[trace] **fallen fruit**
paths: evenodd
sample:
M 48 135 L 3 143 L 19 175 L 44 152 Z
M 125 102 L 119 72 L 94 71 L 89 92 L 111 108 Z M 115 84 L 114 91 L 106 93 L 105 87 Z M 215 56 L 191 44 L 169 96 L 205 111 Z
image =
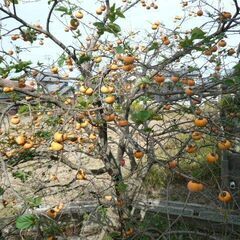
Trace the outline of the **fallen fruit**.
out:
M 50 150 L 56 151 L 59 151 L 63 149 L 63 145 L 57 142 L 54 141 L 51 143 Z
M 15 125 L 20 123 L 20 117 L 18 116 L 13 116 L 10 121 L 12 124 L 16 124 Z
M 54 135 L 54 141 L 55 141 L 60 143 L 64 141 L 64 135 L 62 133 L 58 132 L 57 131 Z
M 77 172 L 76 177 L 76 179 L 79 180 L 87 180 L 87 178 L 85 172 L 81 169 Z

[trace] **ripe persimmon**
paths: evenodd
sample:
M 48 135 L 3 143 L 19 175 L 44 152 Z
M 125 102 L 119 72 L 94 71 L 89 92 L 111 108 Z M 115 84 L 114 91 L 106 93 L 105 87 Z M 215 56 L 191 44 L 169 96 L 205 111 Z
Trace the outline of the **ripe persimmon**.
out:
M 12 117 L 10 121 L 11 123 L 15 125 L 20 123 L 20 117 L 16 115 Z
M 91 96 L 93 94 L 94 90 L 93 89 L 89 87 L 89 88 L 86 89 L 85 94 L 86 95 Z
M 192 96 L 194 94 L 193 89 L 189 87 L 190 88 L 186 88 L 185 91 L 186 95 L 188 96 Z
M 24 145 L 26 142 L 26 137 L 22 135 L 20 135 L 15 138 L 15 142 L 19 145 Z
M 200 115 L 202 112 L 203 111 L 199 108 L 196 108 L 194 112 L 196 115 Z
M 12 87 L 3 87 L 3 91 L 4 93 L 8 93 L 13 92 L 14 88 Z
M 163 107 L 164 110 L 170 110 L 172 106 L 169 104 L 165 104 Z
M 79 20 L 74 18 L 73 17 L 70 21 L 70 26 L 69 26 L 71 30 L 76 30 L 78 28 L 79 24 Z
M 175 83 L 179 81 L 179 77 L 174 75 L 171 77 L 171 80 Z
M 176 160 L 172 160 L 168 162 L 167 165 L 168 168 L 173 169 L 177 167 L 177 161 Z
M 51 69 L 51 72 L 54 74 L 58 74 L 59 70 L 57 66 L 53 66 Z
M 195 145 L 188 144 L 190 145 L 187 145 L 185 149 L 187 151 L 185 152 L 192 153 L 193 153 L 197 151 L 197 146 Z
M 152 28 L 151 26 L 152 30 L 156 30 L 160 27 L 158 25 L 154 24 L 152 24 Z
M 164 82 L 165 81 L 165 77 L 163 75 L 159 74 L 155 75 L 153 78 L 158 84 L 159 82 L 159 84 Z
M 100 63 L 102 61 L 102 57 L 99 56 L 99 57 L 94 58 L 94 62 L 96 63 Z
M 216 163 L 219 159 L 219 155 L 215 153 L 208 153 L 206 157 L 206 158 L 209 164 L 210 163 Z
M 86 174 L 81 168 L 76 174 L 76 179 L 79 180 L 87 180 Z
M 127 120 L 123 119 L 122 119 L 117 122 L 118 126 L 123 127 L 127 126 L 129 123 Z
M 111 64 L 109 68 L 110 68 L 110 70 L 114 71 L 118 70 L 118 65 L 116 64 Z
M 59 151 L 63 149 L 63 145 L 55 141 L 54 141 L 51 143 L 50 150 L 55 151 Z
M 195 80 L 191 79 L 188 79 L 187 81 L 187 85 L 190 86 L 195 86 Z
M 201 183 L 200 183 L 190 180 L 187 185 L 188 190 L 191 192 L 199 192 L 203 190 L 204 188 L 203 184 Z
M 203 15 L 203 11 L 200 9 L 199 9 L 196 14 L 198 15 L 196 16 L 202 16 Z
M 203 52 L 205 56 L 211 56 L 212 55 L 212 51 L 209 49 L 208 49 Z
M 110 93 L 114 93 L 115 91 L 115 87 L 113 86 L 108 86 L 109 92 Z
M 200 132 L 196 132 L 196 131 L 192 133 L 192 139 L 194 140 L 198 140 L 202 139 L 202 133 Z
M 24 149 L 29 149 L 33 147 L 33 142 L 31 140 L 27 140 L 23 146 Z
M 58 132 L 57 132 L 55 133 L 54 134 L 54 141 L 59 142 L 60 143 L 64 141 L 64 135 L 62 133 Z
M 78 19 L 82 19 L 83 17 L 83 13 L 81 11 L 77 11 L 75 14 L 75 17 Z
M 100 7 L 102 11 L 105 11 L 106 9 L 106 5 L 101 5 L 101 7 Z
M 53 218 L 53 219 L 57 217 L 57 212 L 53 209 L 51 209 L 47 211 L 47 215 L 51 218 Z
M 102 94 L 103 93 L 105 94 L 109 93 L 109 88 L 106 86 L 102 86 L 100 90 Z
M 135 60 L 135 57 L 133 56 L 124 56 L 121 58 L 124 64 L 126 65 L 133 64 Z
M 113 114 L 105 115 L 105 118 L 104 116 L 105 121 L 110 122 L 110 121 L 114 121 L 116 117 L 114 113 L 111 113 Z
M 139 150 L 135 151 L 134 154 L 135 158 L 140 159 L 144 156 L 144 152 L 143 152 Z
M 198 127 L 205 127 L 207 125 L 208 121 L 206 118 L 198 118 L 194 120 L 195 125 Z
M 220 13 L 220 20 L 224 20 L 231 19 L 232 18 L 232 14 L 229 12 L 224 11 Z
M 219 142 L 218 143 L 218 148 L 222 150 L 227 150 L 231 148 L 231 142 L 229 140 L 225 139 L 226 140 L 223 140 Z
M 226 41 L 222 39 L 222 40 L 219 41 L 218 44 L 219 47 L 225 47 L 227 45 Z
M 235 49 L 234 48 L 229 48 L 231 49 L 228 49 L 227 53 L 230 57 L 231 56 L 236 53 Z
M 97 15 L 101 15 L 103 11 L 102 11 L 101 7 L 100 7 L 96 9 L 96 13 Z
M 116 98 L 115 96 L 111 95 L 112 96 L 108 96 L 104 99 L 104 103 L 105 102 L 109 104 L 113 104 L 115 102 Z
M 123 65 L 122 68 L 124 71 L 129 72 L 132 70 L 133 70 L 134 66 L 133 64 L 126 64 L 128 65 Z
M 231 193 L 230 193 L 227 191 L 223 191 L 219 193 L 218 198 L 221 202 L 227 203 L 232 201 L 232 197 Z

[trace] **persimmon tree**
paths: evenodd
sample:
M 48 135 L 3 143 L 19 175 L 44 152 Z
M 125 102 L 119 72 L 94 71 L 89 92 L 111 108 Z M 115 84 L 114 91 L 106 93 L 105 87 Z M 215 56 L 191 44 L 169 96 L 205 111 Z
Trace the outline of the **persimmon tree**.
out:
M 240 28 L 240 7 L 237 0 L 210 3 L 206 1 L 179 1 L 179 11 L 182 15 L 168 21 L 175 22 L 174 28 L 162 23 L 161 15 L 155 21 L 138 31 L 127 32 L 123 29 L 130 17 L 138 13 L 143 7 L 147 13 L 160 10 L 161 3 L 140 0 L 132 1 L 96 1 L 95 9 L 78 1 L 67 1 L 49 0 L 47 16 L 38 23 L 30 21 L 18 11 L 24 5 L 27 9 L 30 4 L 17 0 L 7 0 L 0 4 L 1 20 L 1 39 L 3 44 L 0 51 L 0 85 L 2 93 L 9 101 L 1 110 L 1 191 L 4 208 L 14 203 L 21 209 L 19 215 L 23 214 L 26 210 L 41 205 L 51 205 L 44 216 L 23 215 L 17 218 L 17 228 L 26 229 L 39 225 L 39 233 L 42 237 L 49 236 L 41 227 L 41 222 L 55 221 L 62 210 L 72 201 L 85 199 L 97 200 L 100 205 L 107 202 L 113 209 L 118 222 L 108 226 L 108 232 L 117 231 L 119 237 L 126 238 L 130 236 L 140 237 L 144 233 L 131 226 L 136 224 L 131 215 L 131 209 L 136 201 L 150 193 L 143 187 L 154 166 L 160 166 L 159 177 L 170 183 L 175 175 L 184 181 L 184 187 L 188 193 L 186 202 L 195 194 L 203 196 L 214 205 L 234 201 L 235 197 L 227 186 L 223 186 L 214 172 L 212 166 L 219 166 L 222 152 L 231 149 L 239 150 L 239 132 L 234 130 L 239 124 L 239 101 L 240 67 L 238 60 L 237 38 Z M 52 49 L 56 49 L 50 61 L 42 61 L 33 53 L 36 47 L 47 53 Z M 193 174 L 189 166 L 194 166 L 198 169 L 203 169 L 212 177 L 210 181 Z M 67 93 L 61 91 L 62 83 L 69 86 Z M 10 115 L 10 110 L 18 106 L 18 114 Z M 211 197 L 204 195 L 204 191 L 213 191 Z M 54 86 L 53 91 L 48 87 L 50 83 Z M 161 198 L 168 197 L 163 193 Z

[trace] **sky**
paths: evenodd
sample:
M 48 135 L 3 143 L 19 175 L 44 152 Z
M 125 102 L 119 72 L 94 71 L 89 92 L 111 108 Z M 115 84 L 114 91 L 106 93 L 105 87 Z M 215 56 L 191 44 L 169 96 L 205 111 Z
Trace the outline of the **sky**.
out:
M 156 21 L 160 21 L 160 23 L 164 24 L 167 28 L 171 29 L 177 26 L 180 21 L 174 22 L 175 16 L 184 16 L 185 14 L 182 10 L 182 5 L 180 0 L 157 0 L 158 10 L 148 10 L 139 4 L 125 14 L 126 18 L 118 20 L 117 22 L 122 28 L 123 32 L 140 31 L 142 37 L 146 36 L 147 31 L 152 32 L 151 28 L 151 24 Z M 17 14 L 27 22 L 34 24 L 39 23 L 44 26 L 45 26 L 46 21 L 49 10 L 49 5 L 47 4 L 47 0 L 39 0 L 35 1 L 29 0 L 19 0 L 20 4 L 17 5 Z M 43 61 L 50 64 L 52 63 L 53 59 L 60 55 L 62 51 L 57 47 L 49 39 L 44 39 L 44 45 L 40 46 L 36 44 L 32 45 L 29 43 L 23 43 L 30 49 L 21 57 L 34 61 Z M 73 40 L 70 33 L 64 32 L 64 26 L 57 20 L 56 16 L 52 16 L 51 30 L 54 35 L 65 43 L 65 45 L 72 44 Z M 196 17 L 186 21 L 182 27 L 182 31 L 188 30 L 201 25 L 206 19 L 207 12 L 205 11 L 210 7 L 205 6 L 197 1 L 193 4 L 198 7 L 193 10 L 200 9 L 204 11 L 204 17 Z M 100 1 L 85 0 L 81 1 L 80 0 L 78 5 L 92 13 L 95 13 L 96 8 L 100 6 Z M 217 0 L 207 1 L 207 2 L 215 7 L 224 9 L 226 11 L 232 11 L 233 2 L 228 0 L 221 1 Z M 20 39 L 11 43 L 8 38 L 1 41 L 2 48 L 6 51 L 14 48 L 15 43 L 16 44 L 23 48 L 23 46 Z M 91 16 L 84 11 L 84 17 L 82 21 L 86 24 L 91 26 L 92 22 Z M 8 20 L 2 23 L 3 27 L 8 29 L 16 25 L 14 21 Z M 234 37 L 228 40 L 229 46 L 237 44 L 238 38 Z M 80 27 L 83 36 L 85 39 L 87 31 L 85 27 Z M 124 4 L 121 0 L 110 1 L 110 3 L 116 2 L 117 6 Z M 0 16 L 3 17 L 2 12 Z M 98 17 L 102 19 L 102 16 Z

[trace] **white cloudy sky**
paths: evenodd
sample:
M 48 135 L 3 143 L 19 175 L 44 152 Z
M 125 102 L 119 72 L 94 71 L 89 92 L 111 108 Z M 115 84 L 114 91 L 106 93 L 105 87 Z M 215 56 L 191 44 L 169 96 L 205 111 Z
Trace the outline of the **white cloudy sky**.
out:
M 159 0 L 157 3 L 159 7 L 157 10 L 147 10 L 139 5 L 136 6 L 126 14 L 126 19 L 118 21 L 124 31 L 141 31 L 143 35 L 147 31 L 151 31 L 151 23 L 157 20 L 166 25 L 166 27 L 171 28 L 175 27 L 179 24 L 173 21 L 176 15 L 180 16 L 184 16 L 181 6 L 181 0 Z M 46 21 L 49 9 L 49 5 L 47 4 L 47 0 L 31 1 L 33 0 L 20 0 L 22 3 L 17 5 L 17 9 L 18 15 L 28 22 L 33 24 L 35 23 L 39 23 L 44 26 Z M 32 46 L 30 43 L 26 45 L 31 48 L 31 57 L 29 53 L 23 57 L 35 58 L 39 60 L 46 61 L 47 59 L 60 54 L 59 49 L 54 46 L 49 40 L 44 40 L 45 42 L 44 47 Z M 71 33 L 64 33 L 64 26 L 59 24 L 58 20 L 54 16 L 52 19 L 51 29 L 54 34 L 67 45 L 72 43 Z M 233 7 L 232 1 L 226 0 L 223 1 L 215 0 L 207 1 L 210 5 L 213 5 L 217 8 L 221 8 L 227 11 L 231 11 Z M 183 30 L 190 29 L 196 26 L 200 26 L 206 19 L 206 17 L 197 17 L 187 21 L 186 21 L 182 27 Z M 96 8 L 100 6 L 99 1 L 86 0 L 80 1 L 80 5 L 83 9 L 87 9 L 94 14 Z M 13 47 L 9 41 L 9 39 L 3 39 L 1 44 L 5 51 Z M 4 21 L 3 27 L 9 28 L 15 24 L 11 21 Z M 83 22 L 90 25 L 90 19 L 85 15 Z M 238 39 L 235 37 L 229 40 L 230 45 L 235 43 Z M 199 7 L 206 13 L 207 6 L 200 4 Z M 109 1 L 112 2 L 116 2 L 118 7 L 123 3 L 119 0 Z M 13 43 L 21 46 L 21 40 Z M 198 5 L 197 1 L 194 2 L 195 6 Z M 82 27 L 81 29 L 84 35 L 84 30 Z M 4 15 L 0 13 L 2 17 Z

